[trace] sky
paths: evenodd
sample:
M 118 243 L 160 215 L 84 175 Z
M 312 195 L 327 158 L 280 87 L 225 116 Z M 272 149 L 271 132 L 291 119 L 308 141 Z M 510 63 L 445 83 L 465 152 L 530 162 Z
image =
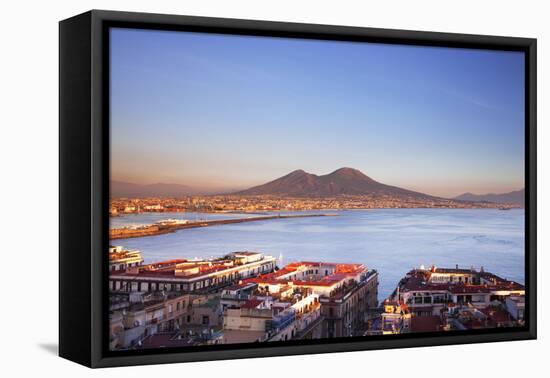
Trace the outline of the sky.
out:
M 113 28 L 111 32 L 110 70 L 111 179 L 141 184 L 176 183 L 210 191 L 231 191 L 265 183 L 297 169 L 320 175 L 329 173 L 341 167 L 356 168 L 377 181 L 438 196 L 451 197 L 464 193 L 500 193 L 524 188 L 524 55 L 517 52 L 276 38 Z

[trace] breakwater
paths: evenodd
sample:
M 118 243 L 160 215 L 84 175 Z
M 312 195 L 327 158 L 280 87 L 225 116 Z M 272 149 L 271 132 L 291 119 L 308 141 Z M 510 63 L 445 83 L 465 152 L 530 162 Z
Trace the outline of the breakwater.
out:
M 326 216 L 336 216 L 336 214 L 303 214 L 299 215 L 281 215 L 241 218 L 217 220 L 191 222 L 183 224 L 158 224 L 146 225 L 135 228 L 118 228 L 110 230 L 110 240 L 142 237 L 159 235 L 173 232 L 184 229 L 204 227 L 240 223 L 263 221 L 280 219 L 299 218 L 321 217 Z

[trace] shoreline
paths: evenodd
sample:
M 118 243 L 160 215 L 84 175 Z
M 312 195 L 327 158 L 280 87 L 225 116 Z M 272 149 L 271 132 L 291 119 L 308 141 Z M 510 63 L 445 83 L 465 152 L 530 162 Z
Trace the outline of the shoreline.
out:
M 430 210 L 498 210 L 502 211 L 511 210 L 524 210 L 526 207 L 516 206 L 500 206 L 502 207 L 493 206 L 489 207 L 388 207 L 340 208 L 325 208 L 313 209 L 295 210 L 297 209 L 289 210 L 284 209 L 278 210 L 266 210 L 244 211 L 235 210 L 227 211 L 201 211 L 197 210 L 181 211 L 146 211 L 126 213 L 122 213 L 114 215 L 109 215 L 109 218 L 115 218 L 133 215 L 152 214 L 183 214 L 188 213 L 211 214 L 236 214 L 259 215 L 274 213 L 290 213 L 323 211 L 330 212 L 353 211 L 364 211 L 387 210 L 403 210 L 407 209 Z M 322 214 L 330 216 L 335 214 Z M 285 217 L 283 214 L 281 217 Z
M 110 240 L 134 238 L 160 235 L 175 232 L 182 229 L 205 227 L 209 227 L 219 225 L 252 222 L 279 219 L 301 218 L 312 217 L 337 216 L 337 214 L 299 214 L 297 215 L 283 215 L 267 216 L 244 218 L 238 218 L 219 220 L 201 221 L 183 224 L 169 225 L 161 225 L 153 224 L 134 229 L 130 228 L 119 228 L 110 230 Z

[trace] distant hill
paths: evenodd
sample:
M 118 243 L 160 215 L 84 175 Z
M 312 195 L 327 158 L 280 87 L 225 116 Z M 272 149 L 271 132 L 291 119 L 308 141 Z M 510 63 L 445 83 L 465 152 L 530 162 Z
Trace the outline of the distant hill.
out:
M 128 197 L 136 198 L 153 197 L 176 197 L 197 194 L 197 191 L 187 186 L 178 184 L 161 183 L 149 184 L 145 185 L 118 181 L 111 181 L 110 185 L 111 197 L 117 198 Z
M 492 193 L 479 195 L 471 193 L 465 193 L 454 198 L 456 200 L 474 201 L 478 202 L 483 201 L 495 203 L 502 203 L 513 204 L 521 206 L 524 206 L 525 202 L 525 189 L 514 191 L 507 193 L 498 194 Z
M 380 183 L 367 176 L 360 171 L 352 168 L 341 168 L 327 175 L 317 175 L 306 172 L 302 170 L 297 170 L 270 182 L 241 191 L 233 193 L 237 195 L 279 195 L 299 197 L 328 197 L 346 195 L 374 195 L 381 196 L 386 195 L 395 197 L 410 198 L 415 198 L 427 200 L 438 198 L 432 196 Z

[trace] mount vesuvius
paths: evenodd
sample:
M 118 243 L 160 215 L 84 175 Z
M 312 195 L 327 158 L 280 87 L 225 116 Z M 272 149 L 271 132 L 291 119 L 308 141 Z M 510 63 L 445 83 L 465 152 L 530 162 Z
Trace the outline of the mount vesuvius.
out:
M 379 196 L 388 196 L 412 199 L 413 198 L 426 200 L 438 198 L 429 195 L 388 185 L 378 182 L 356 169 L 350 168 L 341 168 L 331 173 L 324 175 L 317 175 L 306 172 L 302 170 L 296 170 L 284 176 L 264 184 L 234 193 L 237 195 L 269 195 L 299 197 L 330 197 L 347 195 L 352 196 L 372 195 Z

